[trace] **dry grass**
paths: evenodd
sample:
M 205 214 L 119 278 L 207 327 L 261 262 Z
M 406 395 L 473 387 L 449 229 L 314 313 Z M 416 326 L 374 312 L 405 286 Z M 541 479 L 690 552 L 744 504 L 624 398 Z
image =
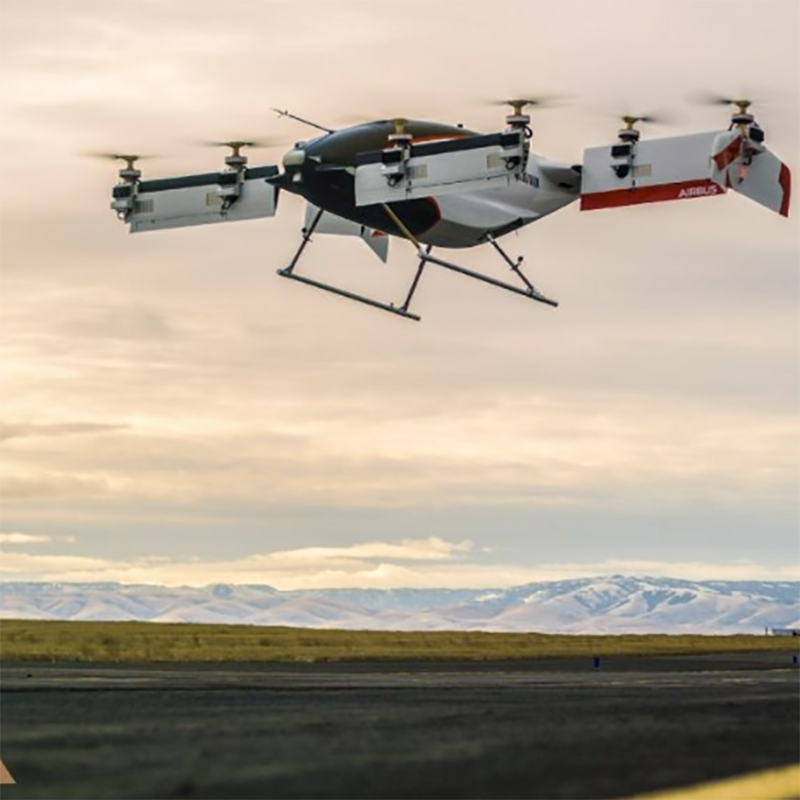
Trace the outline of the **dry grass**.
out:
M 4 620 L 0 626 L 0 656 L 3 660 L 127 662 L 158 661 L 166 662 L 271 661 L 294 662 L 379 660 L 497 660 L 547 657 L 724 653 L 763 651 L 798 651 L 798 639 L 771 636 L 633 635 L 604 636 L 466 632 L 388 632 L 327 630 L 231 625 L 169 624 L 138 622 L 79 622 Z

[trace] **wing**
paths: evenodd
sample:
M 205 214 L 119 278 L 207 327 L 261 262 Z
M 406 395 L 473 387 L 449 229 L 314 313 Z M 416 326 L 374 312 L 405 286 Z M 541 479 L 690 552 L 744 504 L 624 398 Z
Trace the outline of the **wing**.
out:
M 520 131 L 479 136 L 473 136 L 413 145 L 407 150 L 396 148 L 359 153 L 356 159 L 355 181 L 356 205 L 360 206 L 408 200 L 510 185 L 524 173 L 523 140 Z
M 584 154 L 582 177 L 581 210 L 585 211 L 647 203 L 722 195 L 730 189 L 740 193 L 776 212 L 788 217 L 790 194 L 790 170 L 765 146 L 746 139 L 738 129 L 640 141 L 636 144 L 624 143 L 587 149 Z
M 134 184 L 124 183 L 114 187 L 111 207 L 123 217 L 133 233 L 222 222 L 227 222 L 275 216 L 278 189 L 268 181 L 280 172 L 277 167 L 267 166 L 243 170 L 241 173 L 230 171 L 142 181 Z

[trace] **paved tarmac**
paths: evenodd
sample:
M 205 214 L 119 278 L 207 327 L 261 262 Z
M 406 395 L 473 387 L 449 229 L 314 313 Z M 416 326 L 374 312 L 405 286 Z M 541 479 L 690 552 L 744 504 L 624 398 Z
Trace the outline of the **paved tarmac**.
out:
M 675 657 L 604 659 L 596 670 L 588 658 L 492 663 L 133 665 L 3 664 L 0 670 L 0 754 L 19 783 L 3 790 L 3 798 L 610 798 L 685 785 L 797 762 L 800 739 L 800 670 L 792 666 L 792 654 L 757 654 L 738 656 Z

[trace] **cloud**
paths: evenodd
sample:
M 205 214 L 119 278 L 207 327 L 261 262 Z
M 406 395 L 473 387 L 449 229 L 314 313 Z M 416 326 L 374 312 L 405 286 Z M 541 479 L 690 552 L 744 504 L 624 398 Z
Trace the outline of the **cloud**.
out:
M 123 424 L 115 424 L 84 422 L 47 423 L 43 424 L 31 423 L 11 423 L 7 422 L 0 425 L 0 442 L 15 439 L 38 437 L 45 438 L 76 435 L 104 433 L 114 431 L 127 430 L 130 426 Z
M 343 559 L 364 560 L 385 559 L 407 561 L 437 561 L 450 559 L 460 554 L 467 554 L 474 548 L 469 540 L 453 543 L 444 541 L 436 536 L 427 539 L 417 540 L 407 539 L 397 543 L 374 542 L 341 547 L 312 547 L 272 553 L 269 558 L 289 564 Z
M 281 586 L 302 586 L 355 585 L 365 581 L 371 585 L 387 585 L 413 574 L 416 570 L 401 565 L 410 562 L 420 564 L 457 561 L 471 552 L 472 544 L 468 541 L 450 542 L 433 537 L 426 539 L 408 539 L 397 542 L 373 542 L 337 547 L 303 548 L 255 554 L 238 559 L 213 561 L 168 559 L 163 557 L 143 557 L 128 561 L 59 554 L 42 555 L 23 552 L 3 552 L 0 562 L 0 570 L 4 575 L 46 580 L 106 580 L 129 582 L 202 585 L 214 581 L 260 583 Z M 16 544 L 52 541 L 49 537 L 30 536 L 25 534 L 6 534 L 0 542 Z
M 24 448 L 9 450 L 3 465 L 3 490 L 8 500 L 60 497 L 98 497 L 183 504 L 205 500 L 263 506 L 293 503 L 355 508 L 435 507 L 497 503 L 528 506 L 581 505 L 637 507 L 703 495 L 725 504 L 770 502 L 785 507 L 795 504 L 796 419 L 790 415 L 770 417 L 684 403 L 618 399 L 583 413 L 575 398 L 531 400 L 505 395 L 464 410 L 454 406 L 449 417 L 424 408 L 374 410 L 359 396 L 298 397 L 295 403 L 257 391 L 264 401 L 245 400 L 222 384 L 210 412 L 206 405 L 172 412 L 149 406 L 153 396 L 137 394 L 138 408 L 127 408 L 134 422 L 128 429 L 114 424 L 8 425 L 5 437 L 25 439 Z M 69 434 L 86 434 L 78 448 Z
M 646 575 L 703 580 L 796 580 L 796 568 L 791 566 L 772 568 L 748 561 L 722 563 L 610 559 L 598 562 L 553 563 L 527 567 L 514 563 L 484 563 L 468 541 L 452 542 L 431 538 L 396 542 L 372 542 L 341 547 L 311 548 L 255 554 L 232 560 L 171 559 L 160 556 L 123 560 L 106 559 L 74 555 L 3 552 L 0 562 L 0 574 L 7 580 L 70 581 L 113 581 L 123 583 L 202 586 L 218 582 L 237 584 L 265 584 L 281 589 L 372 588 L 500 588 L 538 581 L 569 579 L 612 574 Z
M 53 541 L 52 537 L 45 535 L 39 535 L 13 532 L 11 533 L 0 533 L 0 544 L 31 544 L 48 543 Z

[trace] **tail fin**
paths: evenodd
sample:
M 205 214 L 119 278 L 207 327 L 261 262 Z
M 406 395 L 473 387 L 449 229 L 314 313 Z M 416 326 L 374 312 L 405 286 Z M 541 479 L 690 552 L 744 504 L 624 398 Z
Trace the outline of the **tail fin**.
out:
M 783 163 L 764 145 L 755 145 L 744 139 L 737 130 L 720 133 L 715 141 L 712 159 L 713 169 L 712 179 L 720 186 L 738 192 L 784 217 L 788 217 L 791 194 L 791 173 L 788 167 Z
M 389 237 L 381 231 L 372 229 L 329 212 L 324 211 L 314 232 L 324 234 L 359 236 L 384 263 L 388 260 Z M 305 225 L 307 229 L 320 209 L 308 202 L 306 209 Z

